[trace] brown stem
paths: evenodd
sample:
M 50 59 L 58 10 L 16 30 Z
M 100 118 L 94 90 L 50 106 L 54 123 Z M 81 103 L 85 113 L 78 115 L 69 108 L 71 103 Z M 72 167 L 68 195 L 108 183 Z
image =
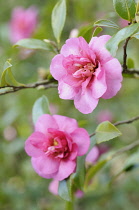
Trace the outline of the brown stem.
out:
M 123 69 L 123 74 L 130 74 L 128 75 L 134 74 L 138 74 L 139 76 L 139 70 L 131 69 Z
M 15 86 L 9 85 L 11 86 L 6 86 L 0 87 L 1 91 L 2 89 L 7 91 L 4 92 L 0 92 L 0 95 L 4 95 L 10 93 L 16 92 L 23 89 L 39 88 L 45 89 L 52 88 L 57 88 L 57 84 L 54 83 L 54 80 L 50 81 L 51 80 L 46 80 L 38 82 L 32 84 L 28 84 L 23 86 Z
M 133 122 L 137 120 L 139 120 L 139 116 L 137 116 L 128 120 L 120 121 L 119 121 L 113 124 L 116 126 L 124 124 L 128 124 Z
M 130 37 L 128 37 L 125 42 L 123 48 L 124 52 L 123 57 L 123 72 L 127 70 L 127 45 L 130 39 Z
M 123 46 L 123 53 L 124 51 L 123 56 L 123 63 L 122 67 L 123 65 L 123 69 L 122 73 L 127 74 L 131 74 L 129 75 L 134 74 L 138 74 L 139 76 L 139 70 L 132 69 L 128 69 L 127 66 L 127 46 L 130 39 L 130 37 L 128 37 L 125 41 L 125 42 Z

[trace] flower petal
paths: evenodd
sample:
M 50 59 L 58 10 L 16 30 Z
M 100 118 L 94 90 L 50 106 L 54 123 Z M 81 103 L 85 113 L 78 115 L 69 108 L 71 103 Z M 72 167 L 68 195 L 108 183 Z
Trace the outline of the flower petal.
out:
M 77 144 L 72 144 L 72 150 L 70 156 L 67 158 L 70 160 L 75 160 L 76 156 L 77 158 L 78 152 L 78 148 Z
M 48 114 L 43 114 L 45 115 L 40 116 L 36 123 L 35 127 L 35 131 L 38 131 L 46 135 L 47 133 L 47 129 L 49 128 L 53 128 L 58 129 L 58 126 L 55 120 L 52 116 Z
M 80 86 L 82 82 L 82 79 L 73 77 L 73 76 L 69 74 L 64 77 L 63 78 L 63 82 L 64 82 L 69 85 L 73 87 L 72 88 Z
M 77 109 L 84 114 L 87 114 L 92 112 L 96 107 L 98 103 L 98 99 L 93 98 L 92 93 L 92 91 L 88 88 L 87 90 L 87 87 L 84 93 L 85 94 L 80 95 L 82 94 L 79 94 L 75 97 L 74 104 Z
M 53 77 L 57 80 L 61 79 L 67 72 L 65 68 L 64 68 L 62 63 L 63 63 L 64 56 L 60 54 L 57 55 L 52 59 L 50 67 L 50 71 Z
M 77 93 L 76 88 L 73 87 L 67 84 L 60 80 L 59 83 L 58 89 L 60 96 L 58 96 L 62 99 L 73 99 L 74 97 Z
M 103 69 L 102 70 L 100 66 L 97 70 L 99 71 L 99 73 L 96 77 L 95 75 L 93 82 L 92 80 L 92 87 L 91 85 L 92 93 L 93 97 L 95 98 L 99 98 L 106 92 L 107 88 L 106 82 L 105 79 L 105 73 Z
M 119 91 L 121 87 L 122 75 L 122 69 L 121 65 L 118 60 L 114 58 L 114 59 L 111 60 L 103 65 L 104 70 L 105 68 L 106 75 L 106 79 L 107 89 L 103 96 L 102 97 L 102 98 L 107 99 L 111 98 L 116 95 L 118 91 Z
M 87 155 L 86 158 L 85 162 L 86 161 L 88 163 L 92 164 L 96 162 L 99 157 L 99 150 L 97 146 L 94 146 Z
M 60 181 L 63 180 L 73 173 L 74 173 L 76 167 L 76 163 L 75 159 L 74 161 L 71 161 L 67 159 L 68 160 L 62 160 L 60 163 L 59 169 L 57 174 L 53 176 L 53 178 Z
M 32 165 L 34 169 L 36 172 L 37 173 L 41 176 L 43 177 L 47 177 L 47 175 L 51 177 L 52 179 L 54 172 L 55 174 L 58 170 L 60 162 L 59 159 L 54 158 L 56 159 L 46 156 L 42 156 L 40 157 L 34 158 L 34 157 L 31 159 Z
M 93 37 L 90 42 L 89 45 L 90 47 L 96 55 L 97 58 L 101 64 L 108 61 L 112 59 L 112 57 L 108 50 L 106 49 L 105 45 L 107 41 L 111 38 L 109 35 L 102 35 L 104 36 L 97 37 Z
M 73 138 L 74 143 L 76 143 L 78 147 L 78 154 L 76 155 L 81 156 L 87 153 L 88 150 L 90 145 L 90 138 L 87 131 L 86 130 L 82 128 L 80 128 L 76 129 L 73 133 L 71 133 L 72 140 Z
M 81 40 L 83 43 L 83 39 L 85 43 L 86 41 L 81 37 L 79 38 L 71 38 L 66 41 L 66 44 L 63 45 L 61 49 L 61 52 L 60 53 L 66 57 L 66 56 L 73 55 L 79 55 L 80 57 L 81 53 Z M 83 47 L 86 47 L 87 46 L 88 49 L 90 47 L 88 47 L 87 43 L 85 44 L 87 45 Z
M 74 130 L 78 128 L 78 125 L 76 120 L 68 117 L 57 115 L 53 115 L 53 117 L 57 123 L 58 126 L 60 131 L 64 131 L 68 133 L 70 133 L 74 131 Z
M 25 150 L 28 155 L 34 157 L 38 157 L 44 154 L 43 150 L 42 152 L 43 148 L 43 143 L 44 143 L 46 139 L 45 135 L 39 132 L 35 132 L 26 140 L 25 145 Z

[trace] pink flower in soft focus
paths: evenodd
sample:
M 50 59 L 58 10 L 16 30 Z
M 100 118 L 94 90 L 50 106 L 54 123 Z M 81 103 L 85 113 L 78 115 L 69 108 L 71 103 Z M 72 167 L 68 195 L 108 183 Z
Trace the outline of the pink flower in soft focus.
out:
M 58 195 L 58 191 L 59 181 L 54 179 L 54 180 L 51 181 L 48 188 L 51 193 L 55 195 Z M 79 198 L 83 197 L 84 193 L 83 191 L 79 190 L 78 189 L 75 193 L 75 195 L 78 199 Z
M 113 120 L 113 116 L 112 112 L 111 112 L 108 110 L 104 110 L 100 111 L 96 117 L 97 122 L 100 123 L 106 121 L 112 121 Z
M 122 28 L 128 26 L 129 21 L 125 20 L 121 18 L 119 20 L 119 24 Z
M 93 147 L 88 154 L 87 153 L 86 160 L 85 161 L 90 164 L 95 164 L 96 162 L 102 154 L 106 153 L 109 149 L 107 145 L 103 144 L 102 145 L 96 146 Z
M 54 104 L 51 103 L 49 107 L 51 115 L 52 114 L 56 114 L 58 111 L 58 106 Z
M 75 192 L 75 196 L 78 198 L 82 198 L 84 196 L 84 192 L 80 190 L 78 190 Z
M 41 176 L 45 178 L 53 178 L 60 181 L 66 178 L 76 170 L 76 160 L 77 156 L 81 156 L 85 154 L 88 150 L 90 143 L 90 139 L 88 134 L 86 130 L 82 128 L 79 128 L 76 120 L 71 118 L 65 117 L 65 116 L 44 114 L 38 120 L 35 126 L 35 132 L 26 140 L 25 145 L 25 150 L 30 157 L 31 155 L 31 160 L 34 170 Z
M 27 38 L 31 37 L 33 32 L 35 31 L 37 24 L 37 18 L 38 12 L 36 8 L 37 7 L 32 6 L 27 9 L 25 9 L 21 7 L 17 7 L 12 11 L 12 15 L 10 23 L 10 39 L 12 43 L 14 43 L 21 39 L 26 38 Z
M 51 181 L 48 188 L 51 193 L 55 195 L 58 195 L 58 191 L 59 181 L 54 179 L 54 180 Z
M 111 98 L 117 94 L 121 87 L 122 75 L 121 70 L 122 72 L 122 67 L 117 59 L 112 57 L 105 47 L 106 42 L 111 38 L 107 34 L 99 37 L 93 37 L 88 45 L 83 37 L 75 38 L 68 39 L 61 49 L 61 52 L 53 58 L 50 66 L 50 70 L 52 75 L 59 83 L 58 87 L 60 98 L 65 99 L 70 99 L 74 100 L 75 107 L 81 112 L 85 114 L 91 113 L 97 105 L 100 97 L 101 98 L 107 99 Z

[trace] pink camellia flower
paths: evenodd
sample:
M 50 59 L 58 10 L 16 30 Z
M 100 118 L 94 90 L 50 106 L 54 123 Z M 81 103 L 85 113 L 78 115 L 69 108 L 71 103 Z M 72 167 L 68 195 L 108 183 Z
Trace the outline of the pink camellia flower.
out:
M 81 156 L 87 153 L 90 143 L 90 139 L 88 134 L 86 130 L 82 128 L 79 128 L 76 120 L 64 116 L 44 114 L 44 115 L 40 116 L 35 126 L 35 131 L 26 141 L 25 146 L 25 150 L 28 155 L 32 157 L 31 160 L 34 170 L 41 176 L 45 178 L 53 178 L 60 181 L 66 178 L 76 170 L 76 162 L 77 156 Z
M 109 147 L 107 145 L 103 144 L 99 146 L 94 146 L 87 155 L 86 158 L 86 163 L 91 164 L 95 164 L 98 159 L 99 159 L 102 154 L 106 153 L 109 149 Z
M 32 36 L 32 34 L 36 28 L 37 24 L 37 20 L 38 12 L 36 8 L 37 7 L 32 6 L 27 9 L 25 9 L 21 7 L 17 7 L 13 10 L 11 19 L 10 24 L 10 39 L 12 43 L 14 43 L 21 39 L 26 38 L 28 38 Z
M 58 87 L 60 98 L 65 99 L 70 99 L 74 100 L 75 107 L 81 112 L 85 114 L 91 113 L 97 105 L 100 97 L 101 98 L 107 99 L 111 98 L 117 94 L 121 87 L 122 75 L 121 70 L 122 72 L 122 67 L 117 59 L 112 57 L 105 47 L 106 42 L 111 38 L 107 34 L 99 37 L 93 37 L 88 45 L 83 37 L 75 38 L 68 39 L 61 49 L 61 52 L 53 58 L 50 66 L 50 70 L 52 75 L 59 83 Z

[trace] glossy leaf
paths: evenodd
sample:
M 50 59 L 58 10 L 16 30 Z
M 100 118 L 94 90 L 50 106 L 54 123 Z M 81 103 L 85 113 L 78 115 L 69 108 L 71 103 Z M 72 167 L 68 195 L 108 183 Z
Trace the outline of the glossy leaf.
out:
M 57 4 L 55 6 L 52 12 L 52 27 L 54 35 L 58 43 L 60 42 L 60 39 L 61 33 L 63 29 L 65 23 L 66 17 L 66 4 L 65 0 L 59 0 Z
M 80 156 L 82 157 L 78 157 L 77 162 L 77 164 L 76 173 L 73 174 L 74 176 L 73 175 L 74 179 L 73 177 L 74 181 L 75 186 L 76 184 L 77 189 L 83 189 L 84 182 L 85 178 L 85 156 Z
M 71 191 L 70 178 L 69 179 L 69 180 L 66 179 L 59 182 L 58 193 L 59 196 L 63 199 L 67 201 L 71 201 L 72 199 L 71 195 Z
M 39 98 L 39 100 L 38 98 L 34 104 L 32 111 L 33 123 L 35 124 L 37 120 L 41 115 L 46 114 L 50 114 L 49 108 L 49 104 L 48 100 L 46 96 L 43 96 Z
M 93 27 L 94 27 L 93 23 L 91 23 L 87 25 L 80 28 L 79 31 L 78 37 L 81 36 L 88 42 L 89 42 L 92 36 Z
M 127 158 L 124 166 L 123 171 L 127 171 L 126 172 L 131 170 L 137 167 L 139 167 L 139 151 L 137 151 L 137 152 L 133 154 L 129 157 Z
M 102 160 L 98 162 L 93 166 L 89 168 L 86 174 L 85 180 L 85 184 L 84 187 L 86 190 L 88 186 L 93 177 L 98 173 L 109 160 L 110 159 L 104 159 L 106 160 Z
M 115 23 L 113 21 L 102 19 L 103 20 L 99 20 L 94 23 L 95 26 L 99 26 L 108 27 L 119 29 L 119 26 Z
M 93 33 L 93 37 L 97 36 L 103 29 L 100 27 L 96 27 Z
M 106 48 L 109 50 L 113 57 L 114 56 L 115 56 L 118 49 L 119 44 L 124 40 L 125 40 L 132 35 L 138 30 L 139 25 L 138 23 L 134 23 L 136 24 L 133 24 L 124 28 L 119 31 L 109 39 L 109 40 L 106 44 Z
M 135 16 L 136 9 L 134 0 L 113 0 L 113 4 L 115 9 L 119 16 L 123 18 L 124 19 L 131 21 Z
M 24 84 L 17 82 L 13 75 L 11 70 L 12 64 L 8 61 L 6 61 L 4 65 L 4 70 L 1 76 L 1 82 L 0 86 L 3 86 L 1 87 L 6 86 L 24 86 Z
M 54 50 L 52 45 L 48 42 L 46 42 L 42 40 L 30 38 L 26 38 L 28 39 L 22 39 L 17 42 L 14 46 L 15 47 L 21 47 L 34 50 L 41 50 L 52 51 Z
M 112 124 L 108 121 L 104 121 L 106 122 L 101 122 L 103 123 L 99 124 L 96 130 L 96 141 L 98 144 L 103 142 L 108 141 L 121 135 L 121 132 Z
M 138 32 L 132 35 L 131 37 L 134 38 L 139 39 L 139 30 Z

